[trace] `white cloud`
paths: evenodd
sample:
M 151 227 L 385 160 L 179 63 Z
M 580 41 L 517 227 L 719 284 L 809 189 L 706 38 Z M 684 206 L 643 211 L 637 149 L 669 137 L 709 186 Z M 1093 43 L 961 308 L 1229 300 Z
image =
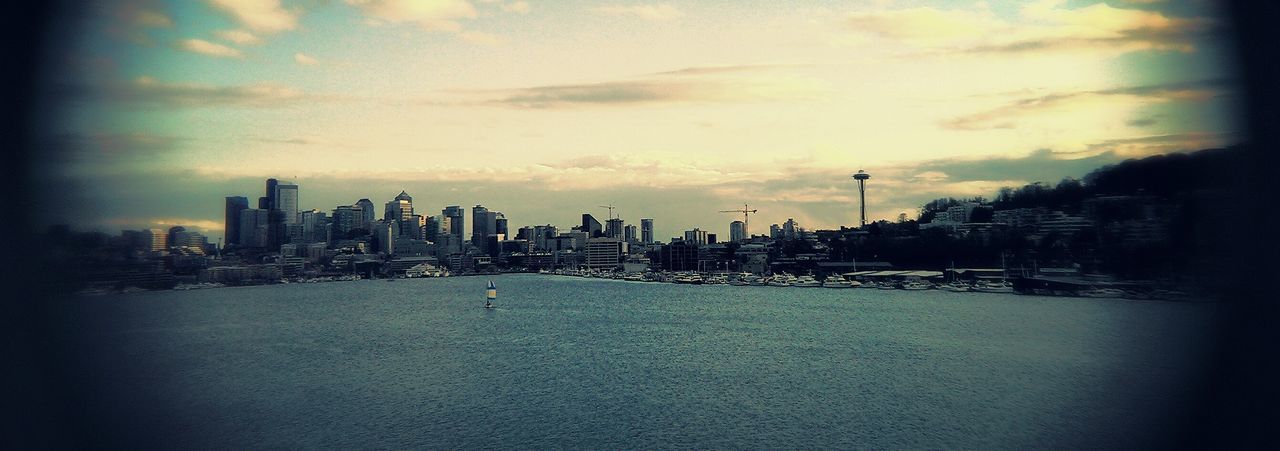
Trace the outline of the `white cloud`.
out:
M 243 56 L 239 50 L 223 45 L 214 43 L 200 39 L 187 39 L 180 42 L 180 48 L 186 51 L 216 57 L 224 57 L 239 58 Z
M 512 12 L 522 14 L 527 14 L 530 10 L 530 6 L 528 2 L 521 0 L 508 4 L 504 5 L 501 7 L 503 11 L 508 12 Z
M 261 39 L 255 35 L 245 30 L 219 30 L 213 34 L 226 41 L 241 45 L 253 45 L 261 43 Z
M 632 16 L 648 20 L 661 21 L 672 20 L 677 19 L 685 15 L 682 11 L 668 4 L 646 4 L 642 5 L 614 5 L 595 8 L 595 11 L 603 14 L 617 16 Z
M 442 0 L 424 1 L 402 0 L 346 0 L 347 4 L 357 7 L 368 17 L 391 23 L 413 23 L 429 31 L 439 31 L 460 32 L 462 27 L 456 20 L 476 18 L 477 13 L 473 5 L 464 0 Z
M 296 10 L 292 11 L 284 9 L 279 0 L 207 0 L 212 6 L 228 13 L 247 28 L 264 33 L 270 33 L 291 30 L 297 27 L 297 19 L 299 14 Z
M 313 57 L 306 55 L 302 53 L 295 53 L 294 58 L 295 62 L 302 65 L 314 65 L 319 64 L 319 60 Z

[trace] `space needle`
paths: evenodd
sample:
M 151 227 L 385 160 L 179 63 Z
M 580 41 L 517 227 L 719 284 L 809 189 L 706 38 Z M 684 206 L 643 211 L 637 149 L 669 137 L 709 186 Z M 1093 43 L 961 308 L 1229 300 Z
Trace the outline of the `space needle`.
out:
M 871 176 L 864 171 L 860 170 L 851 177 L 857 180 L 860 200 L 860 227 L 866 227 L 865 192 L 865 183 Z

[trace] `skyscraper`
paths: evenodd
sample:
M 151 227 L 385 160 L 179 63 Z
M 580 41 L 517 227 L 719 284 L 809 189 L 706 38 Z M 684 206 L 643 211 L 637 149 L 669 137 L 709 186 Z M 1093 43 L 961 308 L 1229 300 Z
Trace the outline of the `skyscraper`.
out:
M 246 247 L 265 247 L 268 243 L 268 236 L 267 236 L 269 225 L 268 219 L 269 215 L 269 210 L 263 209 L 245 209 L 240 212 L 240 217 L 239 234 L 240 232 L 239 245 Z
M 427 241 L 436 242 L 439 240 L 442 225 L 441 216 L 437 215 L 438 216 L 428 216 L 425 220 L 425 230 L 424 237 Z
M 461 243 L 464 237 L 465 231 L 465 210 L 459 206 L 449 206 L 442 210 L 442 232 L 448 234 L 457 236 L 457 242 Z
M 653 218 L 641 218 L 640 236 L 641 242 L 647 244 L 654 242 Z
M 579 229 L 587 234 L 589 238 L 592 237 L 598 237 L 603 236 L 601 225 L 599 221 L 595 219 L 592 215 L 583 213 L 582 218 L 582 223 Z
M 264 198 L 260 200 L 259 208 L 262 209 L 271 210 L 276 208 L 275 200 L 276 188 L 278 184 L 278 180 L 274 178 L 270 178 L 266 180 Z
M 226 199 L 225 209 L 224 240 L 227 245 L 235 244 L 240 244 L 240 212 L 245 209 L 249 208 L 247 198 L 243 196 L 228 196 Z
M 387 204 L 385 208 L 384 220 L 395 221 L 403 221 L 410 220 L 413 214 L 412 198 L 403 191 Z
M 299 187 L 295 184 L 277 184 L 275 187 L 274 199 L 272 202 L 273 207 L 283 213 L 283 223 L 289 225 L 298 223 Z
M 377 219 L 375 207 L 373 202 L 366 198 L 362 198 L 353 205 L 360 207 L 362 216 L 356 228 L 362 228 L 367 230 L 371 230 L 373 222 Z
M 637 227 L 633 224 L 629 224 L 624 227 L 624 241 L 630 243 L 635 243 L 637 238 Z
M 606 237 L 616 238 L 620 239 L 623 238 L 623 231 L 624 221 L 619 218 L 611 218 L 606 221 L 606 228 L 604 233 Z
M 351 206 L 337 206 L 333 211 L 332 219 L 334 239 L 343 239 L 347 238 L 352 230 L 364 228 L 362 223 L 364 215 L 362 209 L 356 204 Z
M 734 221 L 730 223 L 730 241 L 735 242 L 747 240 L 745 224 L 743 221 Z
M 496 219 L 491 216 L 489 210 L 482 205 L 477 204 L 472 209 L 472 230 L 471 241 L 474 246 L 483 249 L 484 245 L 488 237 L 497 225 L 490 222 L 490 218 Z

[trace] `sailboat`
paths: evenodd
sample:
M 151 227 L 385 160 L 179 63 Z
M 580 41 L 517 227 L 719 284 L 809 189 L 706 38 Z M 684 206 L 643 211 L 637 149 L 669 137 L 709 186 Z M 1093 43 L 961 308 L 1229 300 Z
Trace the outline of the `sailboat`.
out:
M 496 299 L 497 290 L 494 282 L 490 280 L 486 291 L 486 300 L 484 308 L 489 309 L 496 308 L 492 301 Z

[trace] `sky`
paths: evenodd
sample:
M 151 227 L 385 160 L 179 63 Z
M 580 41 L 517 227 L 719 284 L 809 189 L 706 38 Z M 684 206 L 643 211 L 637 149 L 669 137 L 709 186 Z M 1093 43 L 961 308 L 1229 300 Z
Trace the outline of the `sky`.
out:
M 857 192 L 851 173 L 866 170 L 868 220 L 915 217 L 921 204 L 938 197 L 993 196 L 1000 187 L 1072 177 L 1130 158 L 1224 146 L 1242 141 L 1229 24 L 1209 1 L 737 1 L 601 2 L 518 0 L 121 0 L 78 3 L 66 10 L 40 97 L 47 100 L 40 155 L 49 201 L 76 207 L 45 211 L 43 220 L 105 231 L 185 225 L 221 238 L 225 196 L 261 197 L 266 177 L 298 182 L 301 208 L 326 211 L 368 197 L 378 206 L 407 190 L 419 214 L 437 214 L 446 205 L 482 205 L 504 213 L 512 227 L 551 223 L 568 229 L 586 212 L 604 220 L 609 204 L 628 224 L 653 217 L 659 240 L 696 227 L 727 236 L 729 222 L 742 216 L 719 212 L 750 204 L 753 234 L 791 218 L 810 230 L 857 224 Z

